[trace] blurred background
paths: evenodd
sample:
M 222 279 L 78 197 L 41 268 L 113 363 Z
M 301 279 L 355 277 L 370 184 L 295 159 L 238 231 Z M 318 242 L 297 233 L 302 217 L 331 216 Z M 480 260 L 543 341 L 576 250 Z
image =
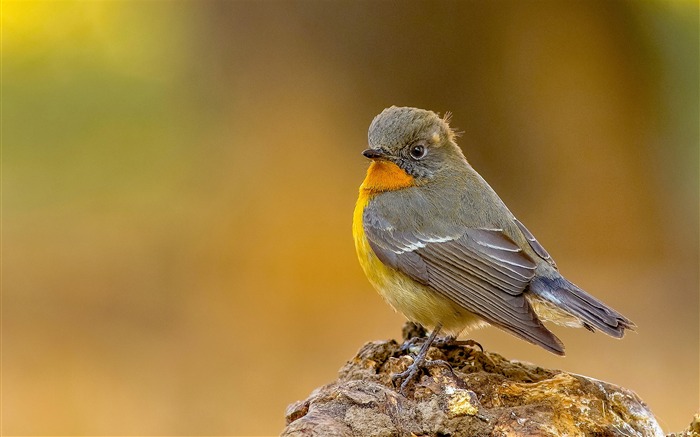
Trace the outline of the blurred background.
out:
M 666 432 L 682 430 L 699 407 L 698 197 L 698 2 L 614 1 L 577 2 L 504 0 L 491 2 L 247 1 L 23 1 L 2 3 L 3 276 L 2 281 L 2 434 L 7 435 L 274 435 L 283 430 L 285 406 L 331 380 L 365 341 L 399 337 L 403 320 L 373 290 L 357 265 L 351 233 L 351 217 L 357 190 L 369 163 L 359 154 L 365 148 L 367 127 L 374 116 L 392 103 L 453 112 L 452 125 L 465 133 L 458 141 L 470 161 L 555 258 L 566 276 L 637 322 L 639 330 L 620 341 L 584 331 L 553 327 L 568 347 L 564 359 L 489 327 L 469 335 L 490 350 L 512 358 L 595 377 L 633 389 L 648 403 Z

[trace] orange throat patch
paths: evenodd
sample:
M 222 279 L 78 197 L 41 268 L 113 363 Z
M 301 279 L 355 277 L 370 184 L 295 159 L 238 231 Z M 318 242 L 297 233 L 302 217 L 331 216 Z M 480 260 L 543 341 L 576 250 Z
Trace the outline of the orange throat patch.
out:
M 366 177 L 361 185 L 360 190 L 370 193 L 376 193 L 401 189 L 415 185 L 415 181 L 413 177 L 408 174 L 394 163 L 389 161 L 380 160 L 378 161 L 372 161 L 368 169 Z

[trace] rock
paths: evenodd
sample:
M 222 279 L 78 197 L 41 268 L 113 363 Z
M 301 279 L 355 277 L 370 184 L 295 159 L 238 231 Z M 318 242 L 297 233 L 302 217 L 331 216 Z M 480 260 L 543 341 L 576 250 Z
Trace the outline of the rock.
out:
M 316 390 L 305 400 L 289 405 L 286 416 L 287 426 L 281 436 L 584 436 L 664 436 L 663 432 L 648 407 L 630 390 L 588 377 L 509 360 L 495 353 L 484 352 L 476 348 L 454 345 L 438 345 L 430 348 L 428 358 L 435 360 L 444 360 L 452 366 L 434 366 L 426 370 L 407 396 L 399 394 L 391 382 L 392 375 L 405 370 L 412 362 L 412 358 L 396 341 L 372 341 L 364 345 L 355 357 L 341 369 L 337 380 Z M 407 334 L 415 334 L 415 330 L 405 329 Z

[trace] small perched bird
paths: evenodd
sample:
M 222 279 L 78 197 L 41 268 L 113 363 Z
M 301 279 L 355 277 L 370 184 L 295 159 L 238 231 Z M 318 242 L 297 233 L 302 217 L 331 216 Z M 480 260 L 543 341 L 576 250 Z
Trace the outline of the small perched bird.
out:
M 488 324 L 494 325 L 520 338 L 560 355 L 564 355 L 564 345 L 541 321 L 549 321 L 568 326 L 599 330 L 618 339 L 635 326 L 631 321 L 563 277 L 548 252 L 510 211 L 490 186 L 469 164 L 455 141 L 455 132 L 448 126 L 448 117 L 441 118 L 434 112 L 415 108 L 391 106 L 375 117 L 370 126 L 368 135 L 369 147 L 363 153 L 371 162 L 359 194 L 354 213 L 353 231 L 357 254 L 362 267 L 369 280 L 390 305 L 410 320 L 434 331 L 417 357 L 424 360 L 427 349 L 440 330 L 455 337 L 465 330 Z

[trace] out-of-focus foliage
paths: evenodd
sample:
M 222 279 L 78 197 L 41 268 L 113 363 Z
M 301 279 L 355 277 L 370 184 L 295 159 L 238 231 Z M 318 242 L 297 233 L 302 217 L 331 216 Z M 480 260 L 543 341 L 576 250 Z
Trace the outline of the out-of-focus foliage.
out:
M 506 0 L 495 2 L 149 2 L 6 1 L 2 3 L 2 294 L 2 432 L 6 434 L 78 434 L 203 435 L 276 434 L 282 429 L 285 406 L 328 380 L 365 340 L 398 336 L 402 318 L 385 305 L 362 276 L 349 231 L 354 200 L 367 164 L 361 155 L 372 116 L 393 103 L 450 112 L 467 157 L 554 256 L 566 276 L 636 321 L 640 330 L 621 341 L 572 330 L 554 328 L 569 347 L 563 360 L 491 328 L 470 334 L 487 348 L 505 355 L 604 379 L 634 390 L 651 406 L 667 431 L 682 429 L 698 406 L 698 307 L 698 2 L 571 2 Z

